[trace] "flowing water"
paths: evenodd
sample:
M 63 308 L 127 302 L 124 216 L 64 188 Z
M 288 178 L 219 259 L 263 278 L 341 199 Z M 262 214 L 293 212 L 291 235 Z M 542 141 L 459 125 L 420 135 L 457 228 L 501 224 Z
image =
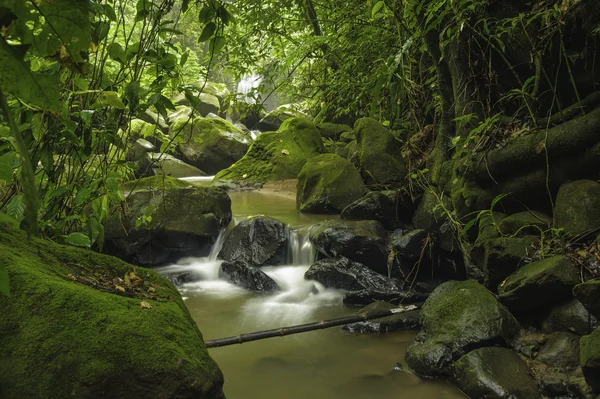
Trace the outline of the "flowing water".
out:
M 422 379 L 407 371 L 394 370 L 397 363 L 405 370 L 404 353 L 416 334 L 415 332 L 399 332 L 381 335 L 357 335 L 348 333 L 338 328 L 323 330 L 220 348 L 210 349 L 210 353 L 222 369 L 225 377 L 224 392 L 229 399 L 298 399 L 429 398 L 465 398 L 462 394 L 447 382 Z M 250 292 L 218 279 L 219 263 L 217 255 L 225 235 L 221 233 L 209 257 L 183 259 L 176 265 L 167 266 L 158 271 L 164 274 L 182 271 L 194 273 L 201 281 L 186 284 L 179 288 L 192 315 L 207 340 L 267 329 L 350 315 L 357 310 L 341 306 L 342 292 L 324 288 L 321 284 L 304 280 L 304 274 L 315 258 L 315 251 L 308 239 L 308 226 L 332 216 L 299 214 L 295 209 L 295 201 L 258 192 L 230 192 L 234 220 L 238 221 L 250 215 L 265 214 L 289 224 L 292 229 L 288 254 L 288 265 L 262 268 L 266 273 L 277 282 L 281 289 L 280 293 L 265 295 Z

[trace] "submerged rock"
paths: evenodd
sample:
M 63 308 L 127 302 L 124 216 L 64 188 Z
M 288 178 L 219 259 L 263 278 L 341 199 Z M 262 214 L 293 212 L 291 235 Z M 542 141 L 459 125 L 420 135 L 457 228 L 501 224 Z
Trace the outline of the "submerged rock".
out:
M 252 266 L 279 265 L 284 264 L 286 260 L 289 235 L 289 231 L 287 226 L 278 220 L 264 216 L 254 216 L 243 220 L 228 233 L 218 257 L 229 262 L 242 261 Z
M 420 309 L 397 314 L 379 319 L 371 320 L 363 322 L 359 322 L 348 324 L 342 327 L 343 330 L 353 333 L 370 334 L 378 334 L 391 332 L 401 330 L 417 330 L 420 326 Z M 382 301 L 377 301 L 359 310 L 356 314 L 363 314 L 396 308 L 398 306 Z
M 511 275 L 500 285 L 498 290 L 501 301 L 510 308 L 516 310 L 530 310 L 571 297 L 572 288 L 579 282 L 578 272 L 568 257 L 560 255 L 527 264 Z
M 127 206 L 116 206 L 107 221 L 105 227 L 105 251 L 135 264 L 153 266 L 175 261 L 182 256 L 199 255 L 206 255 L 222 228 L 228 225 L 231 219 L 231 200 L 224 190 L 214 188 L 196 187 L 171 177 L 163 176 L 155 176 L 128 183 L 125 188 L 132 191 L 127 195 Z
M 554 223 L 556 228 L 563 228 L 569 235 L 578 235 L 596 232 L 600 229 L 600 184 L 594 181 L 588 180 L 579 180 L 572 182 L 563 184 L 559 189 L 556 199 L 554 211 Z
M 583 305 L 596 319 L 600 319 L 600 278 L 595 280 L 590 280 L 586 282 L 576 285 L 573 290 L 573 294 Z
M 310 240 L 320 253 L 326 256 L 332 257 L 337 256 L 343 256 L 360 263 L 381 274 L 388 276 L 386 243 L 387 239 L 387 233 L 381 224 L 376 221 L 344 221 L 330 220 L 314 225 L 311 229 L 310 236 Z
M 219 272 L 219 276 L 224 278 L 231 283 L 242 287 L 252 291 L 263 292 L 268 292 L 280 290 L 278 286 L 274 280 L 261 270 L 248 265 L 242 261 L 235 261 L 231 262 L 223 262 Z
M 592 334 L 582 337 L 580 343 L 580 360 L 583 373 L 588 384 L 593 388 L 600 391 L 600 329 L 596 329 Z
M 363 290 L 370 290 L 384 292 L 389 292 L 398 291 L 397 285 L 391 280 L 373 271 L 362 264 L 351 260 L 342 256 L 318 261 L 311 266 L 305 274 L 305 279 L 318 281 L 326 287 L 352 291 Z
M 310 159 L 304 166 L 298 175 L 297 194 L 296 198 L 298 211 L 314 213 L 339 213 L 347 206 L 364 195 L 368 190 L 364 184 L 358 171 L 349 161 L 334 154 L 323 154 Z
M 407 350 L 406 359 L 407 363 L 416 373 L 426 376 L 437 376 L 449 373 L 452 363 L 473 349 L 491 345 L 500 345 L 505 346 L 510 343 L 519 330 L 519 324 L 510 312 L 483 286 L 472 280 L 466 281 L 450 281 L 439 286 L 429 297 L 423 306 L 421 313 L 422 330 Z
M 127 264 L 116 258 L 77 248 L 58 245 L 46 240 L 28 239 L 25 233 L 11 226 L 12 221 L 0 215 L 0 263 L 8 269 L 11 297 L 0 293 L 0 337 L 0 396 L 5 399 L 38 398 L 103 398 L 126 399 L 135 397 L 156 398 L 224 398 L 222 391 L 223 375 L 204 347 L 202 336 L 176 289 L 166 280 L 153 271 Z M 114 287 L 117 283 L 124 292 Z M 132 280 L 123 280 L 126 275 Z
M 525 398 L 530 399 L 541 398 L 536 383 L 531 377 L 526 363 L 510 349 L 494 347 L 487 347 L 474 350 L 459 359 L 454 365 L 452 379 L 454 384 L 471 398 L 491 398 L 498 399 Z

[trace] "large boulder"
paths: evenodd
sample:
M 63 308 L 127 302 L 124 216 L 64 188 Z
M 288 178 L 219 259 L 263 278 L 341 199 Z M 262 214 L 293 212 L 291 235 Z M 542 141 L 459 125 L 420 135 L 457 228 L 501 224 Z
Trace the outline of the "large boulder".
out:
M 540 236 L 542 232 L 546 231 L 552 223 L 551 218 L 544 214 L 534 211 L 523 211 L 503 218 L 499 223 L 498 228 L 502 234 L 512 236 L 535 235 Z
M 227 226 L 231 219 L 231 201 L 226 192 L 217 188 L 196 187 L 171 177 L 163 176 L 155 176 L 128 183 L 125 188 L 128 193 L 125 203 L 114 207 L 105 225 L 105 252 L 136 264 L 151 266 L 163 264 L 191 254 L 207 255 L 215 239 L 223 228 Z
M 355 123 L 354 128 L 357 138 L 360 169 L 364 179 L 369 184 L 382 184 L 396 182 L 402 182 L 406 176 L 406 169 L 401 154 L 401 144 L 387 129 L 374 119 L 370 118 L 361 118 Z
M 324 150 L 320 135 L 313 123 L 306 119 L 300 118 L 290 118 L 284 123 L 277 132 L 269 132 L 260 134 L 251 146 L 245 156 L 230 167 L 218 173 L 215 178 L 215 184 L 222 184 L 231 183 L 249 185 L 261 184 L 271 181 L 296 178 L 307 160 L 321 154 Z
M 583 306 L 581 302 L 575 299 L 569 299 L 564 302 L 552 307 L 543 317 L 541 321 L 541 329 L 543 333 L 562 332 L 571 332 L 580 335 L 586 335 L 598 327 L 598 320 Z
M 579 282 L 579 276 L 576 268 L 568 257 L 560 255 L 530 263 L 522 267 L 505 279 L 498 289 L 500 300 L 511 309 L 522 311 L 530 310 L 571 297 L 572 288 Z
M 589 385 L 596 390 L 600 391 L 600 329 L 597 329 L 591 334 L 582 337 L 580 341 L 580 360 L 583 372 L 586 380 Z
M 58 245 L 43 239 L 28 239 L 25 233 L 12 226 L 9 217 L 0 216 L 0 264 L 8 270 L 11 292 L 10 297 L 0 293 L 0 337 L 0 396 L 5 399 L 36 398 L 107 398 L 124 399 L 136 397 L 155 398 L 224 398 L 222 391 L 223 377 L 218 367 L 206 351 L 201 334 L 176 289 L 165 279 L 153 271 L 127 264 L 115 258 L 79 248 Z
M 177 135 L 177 148 L 184 161 L 210 174 L 214 174 L 230 166 L 244 156 L 249 148 L 252 141 L 251 137 L 243 133 L 228 122 L 220 118 L 195 118 L 191 119 L 183 117 L 175 120 L 170 127 L 170 133 L 172 137 Z
M 474 350 L 462 357 L 454 364 L 452 380 L 455 385 L 471 398 L 508 399 L 515 398 L 542 399 L 535 381 L 529 374 L 529 370 L 526 363 L 510 349 L 494 347 L 486 347 Z
M 343 133 L 352 132 L 352 127 L 348 126 L 348 125 L 325 122 L 326 123 L 321 123 L 316 125 L 320 132 L 322 137 L 325 139 L 330 139 L 334 141 L 338 141 Z
M 588 180 L 580 180 L 563 184 L 559 189 L 556 199 L 554 213 L 554 223 L 556 228 L 563 228 L 569 235 L 580 235 L 588 233 L 596 233 L 600 227 L 600 184 L 594 181 Z
M 269 217 L 261 216 L 254 216 L 243 220 L 230 231 L 226 237 L 218 257 L 229 262 L 242 261 L 252 266 L 276 265 L 280 265 L 286 262 L 289 237 L 289 231 L 287 226 L 278 220 Z
M 137 163 L 138 169 L 135 175 L 148 177 L 156 175 L 163 175 L 178 178 L 200 176 L 205 176 L 206 173 L 194 166 L 188 164 L 168 154 L 149 152 Z
M 321 254 L 330 257 L 343 256 L 360 263 L 379 273 L 388 276 L 388 271 L 387 261 L 388 257 L 386 247 L 387 233 L 381 224 L 376 221 L 346 221 L 330 220 L 313 225 L 310 232 L 310 240 Z
M 586 282 L 576 285 L 573 290 L 573 294 L 583 305 L 595 318 L 600 320 L 600 278 L 595 280 L 590 280 Z
M 181 106 L 194 106 L 201 116 L 205 116 L 211 113 L 217 114 L 220 112 L 221 108 L 219 100 L 216 96 L 205 92 L 203 92 L 194 96 L 196 100 L 194 105 L 192 105 L 183 92 L 174 97 L 173 102 L 176 105 Z
M 242 261 L 234 261 L 232 262 L 223 262 L 219 271 L 219 276 L 232 283 L 252 291 L 263 292 L 279 291 L 279 287 L 274 280 L 261 270 L 248 265 Z
M 298 175 L 297 194 L 296 198 L 298 211 L 314 213 L 339 213 L 347 206 L 367 193 L 367 189 L 362 180 L 360 174 L 349 161 L 334 154 L 323 154 L 310 159 L 304 166 Z
M 351 260 L 342 256 L 338 256 L 334 258 L 319 260 L 310 267 L 305 274 L 305 279 L 318 281 L 326 287 L 331 288 L 342 289 L 350 291 L 369 290 L 383 292 L 398 291 L 396 284 L 391 280 L 373 271 L 362 264 Z
M 465 281 L 450 281 L 439 286 L 429 297 L 422 308 L 421 315 L 422 330 L 407 350 L 406 359 L 409 366 L 418 374 L 428 376 L 437 376 L 449 373 L 452 363 L 473 349 L 486 346 L 495 345 L 507 346 L 512 340 L 519 330 L 519 324 L 512 314 L 484 287 L 474 280 Z
M 546 342 L 540 349 L 536 360 L 561 369 L 576 369 L 579 365 L 580 336 L 567 332 L 555 332 L 546 336 Z
M 306 114 L 299 110 L 299 107 L 293 104 L 287 104 L 279 107 L 266 114 L 258 123 L 257 127 L 259 131 L 266 132 L 274 131 L 278 130 L 285 121 L 292 118 L 309 118 Z
M 387 230 L 393 230 L 411 224 L 411 220 L 415 210 L 415 205 L 412 200 L 398 191 L 387 190 L 385 191 L 375 191 L 369 192 L 364 196 L 344 208 L 341 214 L 341 218 L 347 220 L 376 220 L 383 224 Z
M 526 236 L 524 237 L 500 237 L 488 240 L 482 244 L 483 250 L 483 264 L 480 266 L 483 274 L 483 284 L 492 291 L 496 291 L 498 286 L 511 274 L 516 271 L 523 262 L 526 256 L 534 252 L 533 244 L 539 240 L 533 236 Z

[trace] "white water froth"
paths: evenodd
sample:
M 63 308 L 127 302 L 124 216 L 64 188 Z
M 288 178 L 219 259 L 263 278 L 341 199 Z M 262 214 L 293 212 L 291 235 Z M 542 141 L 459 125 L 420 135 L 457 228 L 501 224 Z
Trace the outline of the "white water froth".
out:
M 248 95 L 252 90 L 257 88 L 260 84 L 262 80 L 262 77 L 256 74 L 252 74 L 250 75 L 245 75 L 238 84 L 237 88 L 237 92 L 242 95 L 242 100 L 250 104 L 255 103 L 255 99 Z
M 191 182 L 202 182 L 211 181 L 213 180 L 215 176 L 193 176 L 189 177 L 183 177 L 178 179 L 181 180 Z

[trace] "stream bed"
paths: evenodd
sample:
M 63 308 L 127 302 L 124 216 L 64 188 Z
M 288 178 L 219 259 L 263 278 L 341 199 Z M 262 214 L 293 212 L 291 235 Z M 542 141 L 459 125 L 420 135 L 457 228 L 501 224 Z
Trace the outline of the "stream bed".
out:
M 408 371 L 404 359 L 405 352 L 417 333 L 413 331 L 399 332 L 381 335 L 362 335 L 345 332 L 339 326 L 329 329 L 316 331 L 219 348 L 210 349 L 210 354 L 220 366 L 225 378 L 224 392 L 229 399 L 301 399 L 415 398 L 466 398 L 463 394 L 447 382 L 420 378 Z M 177 265 L 164 266 L 158 271 L 164 274 L 185 270 L 200 275 L 201 281 L 184 284 L 180 290 L 187 306 L 203 334 L 205 341 L 256 331 L 351 315 L 358 310 L 342 306 L 343 292 L 325 288 L 318 283 L 305 281 L 303 276 L 315 257 L 315 251 L 308 239 L 307 229 L 312 224 L 335 217 L 330 215 L 309 215 L 296 212 L 294 199 L 254 191 L 231 193 L 233 218 L 237 222 L 249 216 L 261 214 L 273 217 L 287 224 L 293 229 L 289 249 L 289 265 L 261 268 L 282 287 L 279 293 L 264 295 L 250 292 L 218 279 L 219 262 L 216 258 L 223 236 L 219 240 L 208 257 L 181 259 Z M 398 364 L 405 371 L 396 370 Z

